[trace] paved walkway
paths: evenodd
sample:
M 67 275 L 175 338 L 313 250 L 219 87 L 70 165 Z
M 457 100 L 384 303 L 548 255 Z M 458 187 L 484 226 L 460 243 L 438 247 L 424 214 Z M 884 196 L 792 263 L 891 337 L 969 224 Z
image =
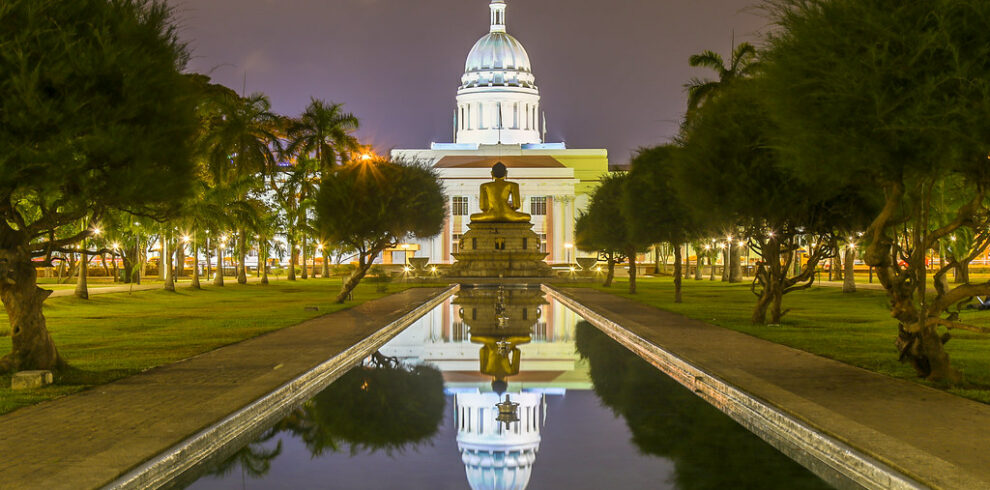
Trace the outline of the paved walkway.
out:
M 229 346 L 64 398 L 21 409 L 0 418 L 0 489 L 24 489 L 95 488 L 106 484 L 131 469 L 342 352 L 441 292 L 435 288 L 415 288 Z
M 877 374 L 845 364 L 665 311 L 617 296 L 589 289 L 570 289 L 561 290 L 590 309 L 670 352 L 798 418 L 813 427 L 883 462 L 918 481 L 936 488 L 990 489 L 990 406 L 910 382 Z

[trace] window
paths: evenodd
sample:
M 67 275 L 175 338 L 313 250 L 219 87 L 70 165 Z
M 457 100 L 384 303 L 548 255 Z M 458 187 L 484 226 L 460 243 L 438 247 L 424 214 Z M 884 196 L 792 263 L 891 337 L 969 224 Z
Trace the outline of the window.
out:
M 547 253 L 547 235 L 545 234 L 539 234 L 540 244 L 540 252 L 543 253 Z
M 451 242 L 452 244 L 452 253 L 456 253 L 459 252 L 459 244 L 462 237 L 462 235 L 460 234 L 454 234 L 453 233 Z
M 456 216 L 465 216 L 469 214 L 468 209 L 468 197 L 464 196 L 453 196 L 452 199 L 451 215 Z
M 547 215 L 547 200 L 546 196 L 535 196 L 530 198 L 530 215 Z

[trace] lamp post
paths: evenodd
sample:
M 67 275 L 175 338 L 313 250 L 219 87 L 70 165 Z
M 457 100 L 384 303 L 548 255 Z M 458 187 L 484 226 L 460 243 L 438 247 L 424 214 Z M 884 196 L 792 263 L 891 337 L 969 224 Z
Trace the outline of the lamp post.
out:
M 565 259 L 566 263 L 570 264 L 570 259 L 571 249 L 573 248 L 573 244 L 571 243 L 564 243 L 565 253 Z

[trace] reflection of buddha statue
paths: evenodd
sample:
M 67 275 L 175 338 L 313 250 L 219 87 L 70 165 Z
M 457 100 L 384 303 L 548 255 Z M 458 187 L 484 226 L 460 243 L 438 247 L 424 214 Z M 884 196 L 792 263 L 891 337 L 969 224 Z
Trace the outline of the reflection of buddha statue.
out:
M 493 389 L 496 382 L 500 382 L 504 386 L 505 378 L 518 374 L 520 369 L 521 350 L 516 346 L 529 343 L 531 339 L 530 335 L 522 336 L 496 337 L 489 336 L 472 336 L 471 341 L 484 344 L 480 350 L 480 372 L 493 377 Z
M 471 222 L 530 222 L 530 215 L 516 211 L 522 205 L 518 183 L 506 181 L 507 168 L 500 162 L 493 165 L 491 174 L 495 181 L 480 185 L 480 207 L 483 212 L 471 214 Z

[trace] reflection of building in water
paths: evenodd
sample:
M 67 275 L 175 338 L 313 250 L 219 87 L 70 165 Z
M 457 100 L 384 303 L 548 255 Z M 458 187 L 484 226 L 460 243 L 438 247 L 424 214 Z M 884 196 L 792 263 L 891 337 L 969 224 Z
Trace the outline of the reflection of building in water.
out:
M 585 366 L 576 353 L 574 341 L 574 328 L 581 317 L 539 292 L 535 298 L 527 297 L 522 305 L 516 305 L 515 301 L 523 298 L 510 289 L 507 293 L 509 321 L 505 330 L 497 330 L 494 314 L 494 296 L 484 301 L 465 302 L 462 298 L 472 293 L 466 288 L 458 297 L 447 301 L 412 325 L 381 349 L 383 355 L 397 357 L 407 364 L 429 363 L 443 371 L 448 386 L 463 386 L 481 387 L 490 385 L 491 377 L 480 374 L 481 350 L 485 337 L 496 337 L 501 334 L 531 338 L 529 343 L 513 345 L 519 349 L 518 374 L 513 376 L 513 391 L 521 387 L 537 384 L 541 386 L 585 389 L 589 387 Z
M 482 393 L 458 393 L 455 397 L 455 423 L 458 429 L 457 441 L 462 461 L 465 466 L 468 481 L 472 489 L 512 489 L 521 490 L 527 486 L 540 443 L 540 431 L 546 415 L 546 407 L 543 393 L 510 393 L 511 402 L 519 403 L 519 421 L 503 424 L 496 421 L 498 411 L 495 405 L 501 400 L 496 393 Z

